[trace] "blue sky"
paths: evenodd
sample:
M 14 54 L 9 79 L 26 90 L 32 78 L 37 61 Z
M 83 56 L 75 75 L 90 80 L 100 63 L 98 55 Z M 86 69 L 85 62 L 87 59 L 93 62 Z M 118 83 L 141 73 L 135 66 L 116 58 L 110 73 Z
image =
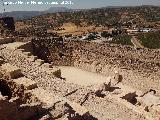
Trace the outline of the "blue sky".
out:
M 72 5 L 9 5 L 5 6 L 6 10 L 6 12 L 11 11 L 32 11 L 30 10 L 40 11 L 45 10 L 52 6 L 61 6 L 65 7 L 78 9 L 83 8 L 94 8 L 110 6 L 129 6 L 146 5 L 155 5 L 160 6 L 160 0 L 72 0 L 74 4 Z M 14 2 L 19 1 L 28 2 L 26 1 L 30 2 L 32 1 L 39 2 L 37 1 L 46 2 L 55 2 L 62 3 L 60 2 L 64 0 L 3 0 L 5 1 L 9 1 Z M 0 5 L 0 12 L 3 12 L 2 0 L 0 0 L 1 4 Z M 71 0 L 66 0 L 69 1 Z

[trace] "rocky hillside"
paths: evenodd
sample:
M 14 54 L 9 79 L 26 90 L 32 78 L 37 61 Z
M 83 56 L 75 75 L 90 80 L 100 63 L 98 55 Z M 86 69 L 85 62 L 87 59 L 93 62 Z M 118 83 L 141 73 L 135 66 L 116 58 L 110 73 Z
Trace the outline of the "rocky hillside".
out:
M 80 11 L 76 12 L 58 13 L 41 15 L 41 16 L 34 17 L 30 19 L 22 21 L 17 21 L 17 23 L 22 22 L 23 22 L 25 26 L 39 27 L 43 27 L 57 32 L 63 30 L 68 29 L 63 25 L 67 23 L 71 23 L 73 24 L 79 28 L 83 29 L 86 27 L 92 27 L 92 29 L 98 28 L 101 30 L 105 29 L 109 27 L 115 27 L 124 26 L 128 27 L 134 25 L 136 25 L 140 27 L 152 27 L 156 28 L 159 27 L 160 23 L 160 7 L 150 6 L 142 6 L 138 7 L 133 7 L 107 8 L 103 8 L 87 10 Z M 75 32 L 77 30 L 76 28 Z
M 13 17 L 17 20 L 23 19 L 27 19 L 37 16 L 49 13 L 65 12 L 70 12 L 74 11 L 74 10 L 66 8 L 67 7 L 52 7 L 47 10 L 43 11 L 18 11 L 6 12 L 2 14 L 3 13 L 0 13 L 0 17 L 3 16 L 8 16 Z

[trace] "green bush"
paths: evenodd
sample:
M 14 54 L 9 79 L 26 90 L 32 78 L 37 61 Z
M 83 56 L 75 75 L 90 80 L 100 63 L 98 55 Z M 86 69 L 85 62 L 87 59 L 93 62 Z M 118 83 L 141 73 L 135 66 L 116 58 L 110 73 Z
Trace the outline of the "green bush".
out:
M 101 37 L 102 37 L 106 38 L 111 36 L 111 34 L 106 31 L 104 31 L 101 33 Z
M 131 41 L 131 36 L 127 35 L 118 35 L 117 37 L 116 35 L 110 43 L 118 44 L 125 45 L 133 45 Z
M 157 32 L 145 33 L 138 34 L 138 38 L 141 42 L 141 44 L 145 47 L 152 49 L 159 49 L 160 47 L 160 31 L 155 31 Z

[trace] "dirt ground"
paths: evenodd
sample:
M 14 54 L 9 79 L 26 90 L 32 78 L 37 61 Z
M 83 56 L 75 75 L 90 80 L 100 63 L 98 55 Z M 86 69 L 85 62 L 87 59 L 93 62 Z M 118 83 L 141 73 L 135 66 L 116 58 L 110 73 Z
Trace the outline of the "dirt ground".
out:
M 66 82 L 71 83 L 72 83 L 85 86 L 96 85 L 101 84 L 105 82 L 107 82 L 111 79 L 108 77 L 104 76 L 97 73 L 89 72 L 82 69 L 79 69 L 74 67 L 60 66 L 61 67 L 57 67 L 61 69 L 62 78 L 66 78 Z

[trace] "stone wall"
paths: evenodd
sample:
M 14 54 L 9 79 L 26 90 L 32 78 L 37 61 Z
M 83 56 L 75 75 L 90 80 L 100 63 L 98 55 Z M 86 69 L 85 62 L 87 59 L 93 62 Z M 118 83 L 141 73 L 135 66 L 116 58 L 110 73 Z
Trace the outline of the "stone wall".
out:
M 160 84 L 159 80 L 160 76 L 159 72 L 160 66 L 160 50 L 154 50 L 146 49 L 136 50 L 132 47 L 128 46 L 113 45 L 105 43 L 103 44 L 99 44 L 91 42 L 73 41 L 69 41 L 65 42 L 62 44 L 56 44 L 51 40 L 47 39 L 49 40 L 43 41 L 45 40 L 39 40 L 32 42 L 34 46 L 34 49 L 39 56 L 43 59 L 48 60 L 54 64 L 55 65 L 66 66 L 72 66 L 80 68 L 85 70 L 102 74 L 107 76 L 112 75 L 115 71 L 119 71 L 120 73 L 123 77 L 123 83 L 145 91 L 152 88 L 153 89 L 160 90 Z
M 11 120 L 9 119 L 16 120 L 28 120 L 28 119 L 32 120 L 33 118 L 40 117 L 39 114 L 43 111 L 42 106 L 41 104 L 36 97 L 31 94 L 28 90 L 33 90 L 37 88 L 37 84 L 33 81 L 25 77 L 21 77 L 24 75 L 21 72 L 21 70 L 15 66 L 12 65 L 8 63 L 2 63 L 0 67 L 0 119 L 3 120 Z
M 73 48 L 71 48 L 71 47 L 66 44 L 68 43 L 64 43 L 63 39 L 56 37 L 58 38 L 37 38 L 32 40 L 33 53 L 39 57 L 40 58 L 46 61 L 47 62 L 51 62 L 55 65 L 66 65 L 70 66 L 73 65 L 72 54 Z
M 5 27 L 9 30 L 14 31 L 15 31 L 14 18 L 12 17 L 3 17 L 1 18 L 0 19 L 0 20 L 4 22 L 6 25 Z
M 36 107 L 34 103 L 33 98 L 36 98 L 36 101 L 40 102 L 46 110 L 46 115 L 42 119 L 48 116 L 54 119 L 60 119 L 72 116 L 72 118 L 68 118 L 69 120 L 73 120 L 73 117 L 75 120 L 80 119 L 94 120 L 98 119 L 102 120 L 111 119 L 129 119 L 134 120 L 136 119 L 141 120 L 152 119 L 159 120 L 159 98 L 154 95 L 150 95 L 153 91 L 146 92 L 140 91 L 129 86 L 121 84 L 121 82 L 116 85 L 111 84 L 113 80 L 110 76 L 111 82 L 106 80 L 105 84 L 98 85 L 88 86 L 87 87 L 72 83 L 68 83 L 65 79 L 61 79 L 57 78 L 53 74 L 56 68 L 55 66 L 49 67 L 50 65 L 39 59 L 31 53 L 22 48 L 28 48 L 28 43 L 22 44 L 16 42 L 1 46 L 0 54 L 1 58 L 5 60 L 2 64 L 0 68 L 6 72 L 10 77 L 8 78 L 16 78 L 15 79 L 10 80 L 18 85 L 22 83 L 26 89 L 27 87 L 27 93 L 29 92 L 31 96 L 25 103 L 30 103 L 28 104 L 18 105 L 18 117 L 20 116 L 30 118 L 31 113 L 35 112 L 30 110 L 33 110 L 28 108 Z M 14 108 L 10 107 L 4 106 L 2 113 L 7 112 L 7 117 L 12 115 L 16 116 L 16 112 L 9 114 L 9 112 L 15 110 Z M 17 76 L 22 72 L 24 77 L 17 78 Z M 30 90 L 32 88 L 36 85 L 31 83 L 37 83 L 37 88 Z M 65 43 L 62 43 L 67 47 L 69 47 L 69 44 Z M 16 120 L 22 120 L 26 118 L 17 118 Z M 147 83 L 149 86 L 153 86 L 154 84 Z M 138 85 L 142 87 L 140 90 L 143 88 L 137 81 Z M 78 57 L 71 57 L 69 58 L 74 58 L 73 60 Z M 33 81 L 28 83 L 26 85 L 27 81 Z M 5 120 L 4 116 L 0 117 Z M 75 52 L 73 48 L 71 52 Z M 76 112 L 76 116 L 72 115 Z M 40 112 L 38 112 L 39 119 Z M 128 80 L 129 78 L 132 76 L 128 76 Z M 146 83 L 143 85 L 146 87 Z M 13 101 L 13 99 L 8 101 Z M 154 89 L 157 91 L 157 88 Z M 1 92 L 4 94 L 4 91 Z M 93 115 L 93 117 L 89 115 Z M 113 78 L 116 79 L 116 77 Z M 9 109 L 12 108 L 12 110 Z

